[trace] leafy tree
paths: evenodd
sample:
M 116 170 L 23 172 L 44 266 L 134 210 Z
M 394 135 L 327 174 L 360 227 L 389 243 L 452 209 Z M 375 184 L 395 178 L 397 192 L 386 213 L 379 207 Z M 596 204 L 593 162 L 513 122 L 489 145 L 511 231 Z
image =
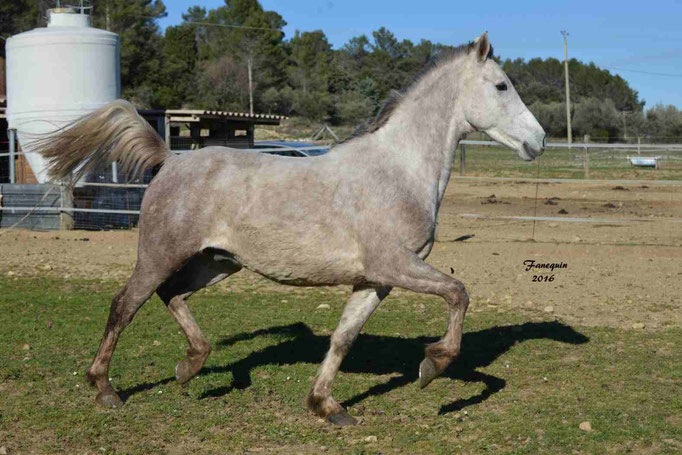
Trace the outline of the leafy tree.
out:
M 391 60 L 396 61 L 404 57 L 404 45 L 397 40 L 394 34 L 384 27 L 380 28 L 372 33 L 374 42 L 372 47 L 375 54 L 377 53 L 386 54 Z
M 305 91 L 328 91 L 332 56 L 331 46 L 328 42 L 326 37 L 321 30 L 301 33 L 297 30 L 294 37 L 288 43 L 290 49 L 289 81 L 293 86 Z
M 163 83 L 159 85 L 157 96 L 159 104 L 168 108 L 179 108 L 189 103 L 193 91 L 197 61 L 196 25 L 191 24 L 184 24 L 167 28 L 163 42 L 163 71 L 161 77 Z
M 243 64 L 234 57 L 227 55 L 221 57 L 201 62 L 199 66 L 199 74 L 197 92 L 194 103 L 205 109 L 241 111 L 248 104 L 248 77 L 246 69 Z
M 42 25 L 39 20 L 39 13 L 38 2 L 27 0 L 15 0 L 0 3 L 0 36 L 6 38 L 12 35 L 26 31 L 31 29 L 38 25 Z
M 567 133 L 566 110 L 566 104 L 562 102 L 556 102 L 544 103 L 540 101 L 537 101 L 529 106 L 530 111 L 532 112 L 547 134 L 551 137 L 566 137 Z
M 292 107 L 294 112 L 309 118 L 316 120 L 326 119 L 333 104 L 330 95 L 330 81 L 332 58 L 332 50 L 323 31 L 303 32 L 297 31 L 288 44 L 289 57 L 288 76 L 288 83 L 296 91 Z
M 329 116 L 329 112 L 332 108 L 332 100 L 328 93 L 324 92 L 315 92 L 299 90 L 293 91 L 293 98 L 292 111 L 311 120 L 320 121 L 326 120 Z
M 148 107 L 158 105 L 155 94 L 160 82 L 158 77 L 161 72 L 162 62 L 162 38 L 155 22 L 156 18 L 165 16 L 165 7 L 162 0 L 93 0 L 93 22 L 95 27 L 111 31 L 118 34 L 121 40 L 121 83 L 123 90 L 123 96 L 131 99 L 140 105 Z
M 375 109 L 380 105 L 381 100 L 379 91 L 376 82 L 371 77 L 366 77 L 358 81 L 353 84 L 352 89 L 360 94 L 364 97 L 372 101 Z
M 47 10 L 55 5 L 49 0 L 10 0 L 0 2 L 0 37 L 5 39 L 13 35 L 20 33 L 25 32 L 37 27 L 44 27 L 46 23 Z M 5 50 L 4 45 L 0 48 L 0 56 L 5 57 Z
M 572 127 L 576 134 L 589 134 L 592 138 L 607 139 L 618 137 L 620 131 L 619 124 L 619 115 L 614 102 L 610 99 L 586 98 L 576 105 L 572 121 Z
M 528 104 L 539 102 L 548 103 L 565 101 L 565 79 L 563 62 L 553 58 L 542 59 L 534 58 L 527 62 L 522 59 L 511 60 L 507 59 L 502 63 L 502 67 L 512 81 L 521 98 Z M 586 98 L 611 99 L 617 111 L 641 111 L 645 102 L 639 100 L 637 91 L 633 90 L 619 75 L 612 75 L 609 71 L 598 68 L 594 63 L 586 64 L 573 59 L 569 61 L 569 74 L 572 102 L 579 103 Z
M 253 89 L 255 97 L 254 101 L 258 107 L 262 95 L 269 87 L 280 87 L 285 79 L 286 56 L 283 44 L 283 26 L 287 24 L 277 12 L 263 10 L 258 0 L 226 0 L 225 5 L 205 13 L 203 9 L 195 7 L 190 9 L 185 17 L 186 21 L 190 20 L 205 22 L 213 26 L 197 24 L 202 33 L 197 35 L 199 55 L 203 68 L 211 67 L 211 60 L 220 60 L 225 63 L 224 56 L 230 56 L 231 64 L 243 67 L 247 75 L 247 94 L 248 92 L 248 68 L 251 67 Z M 245 109 L 248 105 L 248 97 L 239 96 L 235 93 L 233 98 L 223 100 L 227 104 Z M 199 72 L 197 74 L 198 83 L 208 90 L 210 86 L 205 79 L 213 77 Z
M 682 112 L 674 106 L 670 105 L 665 106 L 661 104 L 657 104 L 647 112 L 645 128 L 647 134 L 652 136 L 658 142 L 673 142 L 682 137 Z
M 435 59 L 450 47 L 423 40 L 417 45 L 408 40 L 399 41 L 392 32 L 383 27 L 372 33 L 372 40 L 363 35 L 352 38 L 339 50 L 334 52 L 332 64 L 333 70 L 330 82 L 330 92 L 338 94 L 336 102 L 345 104 L 343 111 L 345 115 L 341 114 L 342 108 L 337 105 L 339 119 L 348 118 L 348 107 L 361 103 L 363 107 L 371 106 L 374 113 L 389 91 L 406 87 Z M 363 98 L 350 94 L 350 92 L 359 92 Z
M 364 119 L 370 118 L 375 110 L 376 104 L 373 99 L 364 95 L 358 91 L 345 91 L 338 95 L 335 100 L 336 110 L 336 114 L 339 120 L 345 123 L 357 123 Z
M 261 96 L 261 107 L 268 113 L 280 113 L 286 115 L 290 115 L 293 102 L 293 91 L 290 87 L 286 87 L 280 90 L 274 87 L 270 87 L 265 90 Z

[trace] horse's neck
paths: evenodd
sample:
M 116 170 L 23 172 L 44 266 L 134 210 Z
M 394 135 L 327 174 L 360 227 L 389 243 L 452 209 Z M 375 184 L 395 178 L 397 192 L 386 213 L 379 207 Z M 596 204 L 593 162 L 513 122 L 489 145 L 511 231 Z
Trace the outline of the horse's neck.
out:
M 431 75 L 410 91 L 385 125 L 372 135 L 376 146 L 390 165 L 404 172 L 407 180 L 426 194 L 437 211 L 444 194 L 453 167 L 455 150 L 460 139 L 470 130 L 459 109 L 455 78 L 441 67 L 439 72 Z

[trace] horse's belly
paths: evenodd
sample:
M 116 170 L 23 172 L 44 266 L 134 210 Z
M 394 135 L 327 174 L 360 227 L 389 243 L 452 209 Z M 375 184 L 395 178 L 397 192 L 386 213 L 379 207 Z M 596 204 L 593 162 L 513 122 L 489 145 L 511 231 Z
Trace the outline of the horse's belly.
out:
M 276 252 L 272 254 L 254 255 L 249 254 L 243 255 L 237 255 L 244 267 L 283 284 L 306 286 L 346 284 L 356 284 L 364 282 L 364 270 L 359 260 L 336 254 L 314 253 L 299 252 L 280 253 Z
M 246 230 L 239 233 L 224 233 L 220 238 L 206 241 L 204 246 L 219 248 L 230 252 L 246 268 L 274 280 L 285 284 L 305 286 L 347 284 L 356 284 L 364 282 L 364 269 L 358 249 L 354 242 L 341 236 L 322 237 L 310 232 L 304 235 L 296 235 L 292 233 L 285 233 L 261 235 Z
M 246 268 L 280 283 L 297 286 L 318 286 L 348 284 L 359 284 L 365 282 L 364 275 L 360 269 L 353 270 L 343 264 L 336 263 L 331 266 L 328 264 L 316 264 L 312 263 L 305 267 L 289 264 L 282 264 L 282 267 L 259 263 L 254 266 L 245 263 Z

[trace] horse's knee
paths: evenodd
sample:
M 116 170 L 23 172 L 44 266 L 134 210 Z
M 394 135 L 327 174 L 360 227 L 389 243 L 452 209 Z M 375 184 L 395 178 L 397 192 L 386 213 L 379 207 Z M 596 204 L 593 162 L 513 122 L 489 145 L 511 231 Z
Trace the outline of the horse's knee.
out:
M 468 307 L 469 303 L 469 298 L 468 293 L 465 286 L 462 282 L 457 280 L 453 280 L 449 285 L 447 294 L 446 299 L 450 307 L 455 308 L 464 308 Z

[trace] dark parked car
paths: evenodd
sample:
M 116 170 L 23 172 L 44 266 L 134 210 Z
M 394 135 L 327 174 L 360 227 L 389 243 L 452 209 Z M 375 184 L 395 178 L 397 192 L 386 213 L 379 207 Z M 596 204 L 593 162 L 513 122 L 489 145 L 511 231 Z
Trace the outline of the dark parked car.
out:
M 305 157 L 318 156 L 327 153 L 329 149 L 327 146 L 321 146 L 317 144 L 304 142 L 284 141 L 259 141 L 255 143 L 255 149 L 263 149 L 267 151 L 262 152 L 284 156 Z

